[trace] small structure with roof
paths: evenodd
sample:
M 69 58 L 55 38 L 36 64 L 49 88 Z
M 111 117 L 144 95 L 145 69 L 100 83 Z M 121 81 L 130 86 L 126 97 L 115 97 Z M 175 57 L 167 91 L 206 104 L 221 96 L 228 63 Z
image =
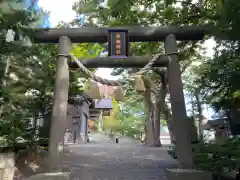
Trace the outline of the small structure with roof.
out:
M 67 142 L 71 141 L 81 143 L 87 143 L 89 127 L 89 120 L 90 120 L 92 124 L 92 121 L 98 121 L 98 130 L 102 130 L 103 126 L 103 122 L 102 117 L 105 116 L 109 116 L 110 114 L 111 109 L 113 108 L 112 99 L 110 98 L 110 94 L 114 93 L 115 88 L 113 87 L 98 85 L 98 91 L 97 91 L 93 93 L 100 92 L 100 95 L 94 93 L 94 97 L 98 96 L 103 98 L 99 99 L 94 99 L 92 98 L 90 93 L 79 93 L 79 94 L 69 98 L 67 117 L 68 117 L 67 132 L 66 131 L 65 141 Z
M 65 141 L 73 141 L 74 143 L 77 141 L 86 143 L 87 141 L 87 137 L 88 131 L 87 126 L 88 128 L 88 120 L 90 117 L 89 109 L 94 105 L 94 103 L 92 99 L 87 95 L 84 93 L 80 93 L 78 94 L 73 96 L 69 98 L 68 104 L 67 119 L 68 117 L 67 132 L 68 138 L 66 137 L 67 140 Z M 71 136 L 73 137 L 68 137 Z
M 90 110 L 90 116 L 91 120 L 98 121 L 98 130 L 101 131 L 102 131 L 103 127 L 103 116 L 110 116 L 110 113 L 113 108 L 112 99 L 111 97 L 114 92 L 116 89 L 117 88 L 113 86 L 109 86 L 98 84 L 97 85 L 98 90 L 100 98 L 102 99 L 93 99 L 94 103 L 94 105 Z M 90 96 L 91 98 L 91 95 Z
M 215 136 L 215 140 L 216 139 L 223 137 L 227 137 L 229 134 L 229 130 L 228 119 L 226 118 L 218 118 L 220 119 L 209 120 L 204 124 L 202 126 L 203 130 L 212 131 L 214 131 Z

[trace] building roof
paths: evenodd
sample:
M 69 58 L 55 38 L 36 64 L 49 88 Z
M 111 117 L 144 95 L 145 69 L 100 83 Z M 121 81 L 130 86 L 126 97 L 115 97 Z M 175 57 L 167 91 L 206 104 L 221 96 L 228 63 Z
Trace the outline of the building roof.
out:
M 227 118 L 221 118 L 213 120 L 208 120 L 207 123 L 203 124 L 202 127 L 203 129 L 208 130 L 214 129 L 220 127 L 225 127 L 225 126 L 227 123 Z
M 101 99 L 97 100 L 99 99 L 94 100 L 94 108 L 97 109 L 113 109 L 113 106 L 112 99 L 108 98 L 102 98 L 104 99 Z

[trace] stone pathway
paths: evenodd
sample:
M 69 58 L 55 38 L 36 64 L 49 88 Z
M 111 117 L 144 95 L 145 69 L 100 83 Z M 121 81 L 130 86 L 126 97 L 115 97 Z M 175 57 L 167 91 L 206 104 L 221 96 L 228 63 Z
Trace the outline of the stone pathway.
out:
M 64 158 L 64 169 L 69 169 L 73 172 L 72 175 L 72 180 L 165 180 L 164 173 L 165 168 L 173 167 L 177 167 L 176 161 L 171 158 L 167 153 L 166 149 L 162 148 L 156 148 L 144 147 L 139 144 L 130 144 L 126 143 L 122 144 L 100 143 L 93 144 L 77 145 L 70 145 L 66 148 L 68 152 Z

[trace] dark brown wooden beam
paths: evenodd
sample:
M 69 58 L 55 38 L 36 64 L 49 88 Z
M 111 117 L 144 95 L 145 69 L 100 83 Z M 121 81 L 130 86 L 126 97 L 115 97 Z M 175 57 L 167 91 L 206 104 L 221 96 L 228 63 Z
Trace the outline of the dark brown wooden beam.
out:
M 142 27 L 137 26 L 133 27 L 105 28 L 62 28 L 38 29 L 32 36 L 33 40 L 37 43 L 57 43 L 61 36 L 66 36 L 70 38 L 73 43 L 84 43 L 88 42 L 99 43 L 107 42 L 108 32 L 109 29 L 128 29 L 129 41 L 132 42 L 150 42 L 163 41 L 167 35 L 174 34 L 177 40 L 181 41 L 184 40 L 202 40 L 206 31 L 206 27 L 194 26 L 185 26 L 179 27 L 175 26 L 165 27 Z
M 149 61 L 152 57 L 150 56 L 144 56 L 142 57 L 134 56 L 123 59 L 119 59 L 104 57 L 95 58 L 91 59 L 81 60 L 82 63 L 85 67 L 90 68 L 117 68 L 124 67 L 122 68 L 144 67 Z M 166 56 L 162 56 L 153 66 L 154 67 L 163 67 L 167 66 L 169 60 L 168 59 Z M 76 63 L 71 61 L 70 63 L 69 61 L 69 68 L 72 69 L 77 69 L 78 67 Z

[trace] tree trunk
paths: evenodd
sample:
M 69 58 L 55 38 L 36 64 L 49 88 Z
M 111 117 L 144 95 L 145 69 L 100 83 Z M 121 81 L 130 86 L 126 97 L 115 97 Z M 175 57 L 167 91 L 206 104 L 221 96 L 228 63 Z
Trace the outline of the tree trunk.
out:
M 172 145 L 173 144 L 175 144 L 175 136 L 173 132 L 172 117 L 172 116 L 168 107 L 167 106 L 166 102 L 165 101 L 164 110 L 164 114 L 168 128 L 170 135 Z
M 161 82 L 159 90 L 157 90 L 156 98 L 155 111 L 155 127 L 154 125 L 155 131 L 154 129 L 155 135 L 155 146 L 161 146 L 160 135 L 160 131 L 161 125 L 160 120 L 161 122 L 161 113 L 164 113 L 165 99 L 166 99 L 167 91 L 166 75 L 166 72 L 160 72 Z
M 198 130 L 199 138 L 202 142 L 203 138 L 203 131 L 202 127 L 203 115 L 201 103 L 199 95 L 196 91 L 195 93 L 195 96 L 197 105 L 198 115 Z
M 145 145 L 152 146 L 154 146 L 154 139 L 155 141 L 154 134 L 154 106 L 151 101 L 151 91 L 150 89 L 146 89 L 146 91 L 144 93 L 145 105 L 147 109 L 147 113 L 148 113 L 146 121 L 145 130 L 146 135 L 145 138 Z
M 160 120 L 161 111 L 162 107 L 161 109 L 162 101 L 163 101 L 161 97 L 162 95 L 161 89 L 157 91 L 156 97 L 155 112 L 154 127 L 154 145 L 157 147 L 161 147 L 160 134 L 160 125 L 161 127 Z

